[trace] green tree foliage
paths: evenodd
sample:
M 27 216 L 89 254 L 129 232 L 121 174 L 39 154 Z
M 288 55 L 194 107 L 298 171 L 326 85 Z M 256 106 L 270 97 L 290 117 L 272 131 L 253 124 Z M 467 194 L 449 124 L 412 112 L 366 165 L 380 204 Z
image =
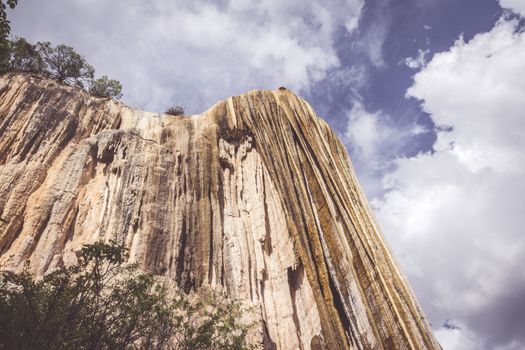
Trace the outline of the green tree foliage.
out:
M 15 8 L 18 2 L 18 0 L 7 0 L 5 4 L 3 0 L 0 0 L 0 36 L 5 39 L 7 38 L 10 32 L 10 22 L 7 18 L 7 15 L 6 10 L 8 6 L 11 10 Z
M 177 310 L 174 324 L 173 343 L 176 344 L 173 348 L 175 350 L 231 350 L 235 349 L 242 350 L 256 349 L 254 345 L 247 342 L 247 337 L 250 330 L 254 325 L 242 322 L 243 314 L 247 311 L 238 303 L 229 301 L 223 297 L 218 296 L 209 290 L 197 296 L 196 300 L 189 301 L 187 297 L 183 294 L 179 294 L 176 298 L 176 308 Z
M 11 41 L 5 39 L 7 53 L 3 54 L 2 62 L 0 62 L 0 72 L 9 71 L 28 72 L 48 77 L 56 80 L 61 83 L 78 86 L 87 90 L 94 96 L 99 97 L 115 98 L 118 99 L 122 97 L 122 86 L 119 81 L 103 76 L 95 80 L 94 75 L 95 70 L 86 60 L 71 47 L 64 45 L 59 45 L 54 47 L 48 42 L 38 42 L 34 45 L 29 43 L 23 38 L 16 38 Z
M 9 66 L 11 70 L 28 72 L 40 74 L 45 71 L 45 66 L 44 61 L 40 54 L 37 50 L 35 46 L 30 44 L 23 38 L 16 38 L 10 42 L 11 60 L 10 58 Z
M 184 113 L 185 112 L 183 107 L 179 106 L 170 106 L 165 112 L 165 114 L 167 114 L 175 116 L 183 115 Z
M 0 38 L 0 75 L 8 70 L 10 57 L 10 52 L 9 41 L 2 38 Z
M 18 0 L 8 0 L 5 4 L 3 0 L 0 0 L 0 73 L 5 72 L 8 67 L 10 54 L 9 53 L 9 44 L 8 39 L 10 32 L 10 22 L 7 17 L 7 7 L 14 9 L 17 4 Z
M 38 280 L 33 279 L 27 268 L 22 273 L 2 272 L 0 279 L 0 349 L 139 349 L 199 350 L 204 349 L 253 349 L 247 342 L 247 335 L 251 326 L 241 321 L 244 310 L 239 303 L 226 300 L 211 293 L 203 293 L 195 300 L 191 300 L 182 292 L 168 289 L 165 284 L 159 282 L 150 274 L 139 272 L 136 267 L 124 265 L 125 251 L 116 244 L 95 243 L 84 247 L 78 254 L 78 263 L 69 267 L 62 267 Z
M 89 91 L 93 96 L 100 97 L 106 97 L 120 99 L 122 96 L 122 86 L 120 82 L 116 80 L 110 79 L 105 75 L 95 80 L 90 84 Z
M 38 42 L 35 46 L 36 50 L 39 54 L 44 62 L 46 75 L 47 75 L 61 83 L 65 83 L 78 86 L 82 88 L 86 87 L 94 78 L 94 68 L 86 62 L 85 58 L 76 52 L 75 52 L 73 48 L 62 44 L 55 47 L 52 47 L 50 42 Z

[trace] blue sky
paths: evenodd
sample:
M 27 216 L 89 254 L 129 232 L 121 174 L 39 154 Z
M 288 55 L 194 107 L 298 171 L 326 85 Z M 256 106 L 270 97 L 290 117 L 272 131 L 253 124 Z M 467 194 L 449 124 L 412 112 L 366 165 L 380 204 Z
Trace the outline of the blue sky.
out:
M 523 236 L 525 199 L 525 82 L 525 0 L 335 0 L 289 1 L 265 0 L 186 1 L 20 0 L 19 6 L 9 13 L 14 33 L 29 40 L 68 44 L 76 48 L 98 71 L 120 80 L 124 86 L 124 102 L 132 106 L 160 112 L 172 104 L 182 104 L 189 113 L 200 113 L 220 99 L 252 89 L 287 86 L 310 102 L 321 117 L 327 120 L 346 145 L 361 182 L 385 234 L 445 349 L 525 349 L 525 240 Z

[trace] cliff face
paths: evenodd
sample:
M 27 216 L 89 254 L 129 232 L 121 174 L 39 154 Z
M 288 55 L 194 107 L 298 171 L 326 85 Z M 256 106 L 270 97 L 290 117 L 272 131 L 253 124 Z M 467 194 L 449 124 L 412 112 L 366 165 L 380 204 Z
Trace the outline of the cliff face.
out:
M 253 304 L 259 319 L 262 345 L 268 349 L 439 349 L 410 289 L 400 273 L 380 234 L 351 166 L 345 149 L 324 121 L 318 118 L 308 104 L 289 91 L 254 91 L 219 102 L 201 115 L 178 117 L 143 112 L 113 101 L 94 98 L 76 89 L 25 75 L 4 75 L 0 80 L 0 268 L 19 269 L 28 258 L 34 273 L 39 274 L 75 259 L 75 253 L 83 244 L 112 239 L 129 248 L 130 260 L 157 274 L 169 276 L 188 293 L 206 285 Z

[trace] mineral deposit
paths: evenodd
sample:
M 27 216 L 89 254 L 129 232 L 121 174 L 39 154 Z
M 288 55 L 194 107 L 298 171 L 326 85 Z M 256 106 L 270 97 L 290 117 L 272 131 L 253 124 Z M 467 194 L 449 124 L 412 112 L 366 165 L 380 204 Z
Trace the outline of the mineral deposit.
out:
M 129 249 L 129 259 L 148 271 L 166 276 L 190 294 L 205 286 L 254 305 L 261 347 L 268 349 L 440 349 L 412 293 L 383 239 L 354 173 L 345 148 L 327 124 L 317 116 L 307 103 L 287 89 L 253 91 L 221 101 L 200 115 L 174 116 L 145 112 L 108 99 L 95 98 L 78 89 L 26 74 L 8 74 L 0 77 L 0 267 L 19 271 L 27 260 L 35 276 L 76 260 L 76 253 L 83 245 L 100 240 L 113 240 Z

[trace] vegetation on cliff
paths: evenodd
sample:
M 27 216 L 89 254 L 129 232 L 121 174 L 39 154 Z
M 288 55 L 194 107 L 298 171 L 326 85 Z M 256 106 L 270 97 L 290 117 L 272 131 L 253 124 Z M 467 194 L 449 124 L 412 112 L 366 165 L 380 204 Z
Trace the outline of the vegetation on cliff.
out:
M 122 86 L 120 82 L 104 76 L 95 80 L 95 69 L 79 54 L 72 47 L 61 44 L 53 47 L 50 42 L 39 42 L 31 44 L 23 38 L 16 38 L 9 41 L 10 29 L 10 22 L 7 17 L 6 7 L 13 9 L 17 4 L 18 0 L 9 0 L 5 3 L 0 0 L 0 74 L 9 71 L 27 72 L 51 78 L 59 82 L 80 87 L 85 89 L 94 96 L 119 99 L 122 97 Z
M 3 0 L 0 0 L 0 36 L 1 38 L 5 38 L 9 35 L 10 31 L 10 21 L 8 20 L 6 10 L 8 6 L 10 9 L 14 9 L 16 7 L 18 0 L 7 0 L 5 4 Z
M 167 114 L 175 116 L 184 115 L 185 112 L 183 107 L 182 106 L 174 105 L 176 106 L 172 106 L 166 109 L 165 114 Z
M 97 97 L 110 97 L 118 99 L 122 98 L 122 86 L 120 82 L 114 79 L 110 79 L 105 75 L 95 80 L 90 84 L 89 91 L 90 94 Z
M 52 46 L 50 42 L 39 42 L 32 44 L 23 38 L 14 38 L 16 39 L 6 41 L 8 45 L 4 45 L 7 52 L 3 54 L 5 62 L 1 68 L 1 72 L 10 71 L 27 72 L 51 78 L 58 82 L 79 87 L 85 89 L 94 96 L 118 99 L 122 97 L 122 85 L 116 80 L 103 76 L 95 80 L 95 69 L 87 62 L 85 58 L 78 53 L 70 46 L 62 45 Z
M 8 0 L 4 4 L 4 0 L 0 0 L 0 73 L 6 70 L 9 62 L 9 43 L 8 39 L 10 32 L 10 22 L 7 16 L 7 8 L 13 9 L 16 7 L 18 0 Z
M 125 265 L 125 250 L 116 244 L 95 243 L 84 247 L 78 254 L 78 262 L 72 266 L 60 268 L 35 281 L 26 268 L 22 273 L 2 272 L 0 279 L 0 349 L 171 349 L 175 350 L 198 349 L 250 349 L 246 338 L 252 325 L 242 322 L 242 315 L 245 310 L 238 302 L 230 301 L 210 292 L 191 298 L 181 292 L 167 288 L 166 284 L 156 280 L 153 275 L 141 272 L 134 266 Z

